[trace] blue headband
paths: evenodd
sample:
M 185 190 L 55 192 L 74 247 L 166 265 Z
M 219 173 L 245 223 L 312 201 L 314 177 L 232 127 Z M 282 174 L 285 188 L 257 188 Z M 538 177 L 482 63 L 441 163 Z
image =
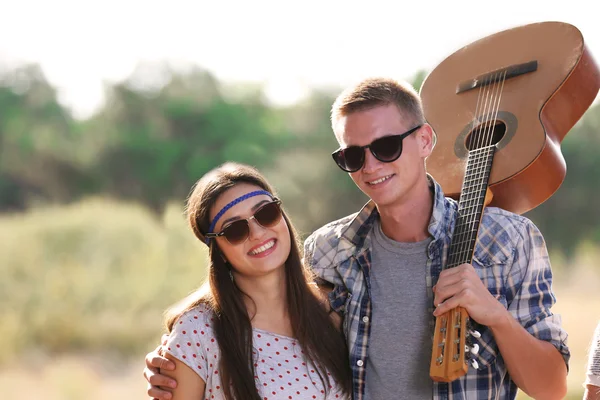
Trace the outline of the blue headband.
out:
M 273 195 L 269 192 L 264 190 L 257 190 L 259 191 L 254 191 L 246 194 L 235 199 L 229 203 L 219 211 L 211 223 L 209 228 L 208 233 L 214 233 L 212 232 L 215 227 L 217 222 L 224 213 L 232 207 L 237 204 L 251 197 L 259 195 L 267 195 L 273 199 Z M 210 238 L 205 238 L 205 243 L 208 245 Z

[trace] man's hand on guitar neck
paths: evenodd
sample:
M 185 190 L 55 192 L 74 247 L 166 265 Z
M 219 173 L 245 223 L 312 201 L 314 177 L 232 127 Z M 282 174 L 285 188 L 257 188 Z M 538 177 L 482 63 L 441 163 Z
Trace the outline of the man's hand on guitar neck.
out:
M 559 352 L 551 343 L 537 339 L 524 329 L 505 307 L 490 293 L 477 274 L 473 266 L 468 263 L 442 271 L 438 282 L 434 287 L 434 304 L 437 309 L 433 312 L 436 317 L 458 306 L 465 308 L 472 319 L 490 328 L 507 367 L 509 373 L 519 388 L 531 397 L 547 399 L 563 399 L 566 393 L 566 379 L 567 369 L 562 356 Z
M 434 295 L 435 316 L 441 315 L 459 306 L 465 308 L 472 319 L 483 325 L 491 327 L 495 324 L 500 323 L 508 318 L 512 318 L 510 314 L 506 309 L 489 291 L 477 274 L 473 266 L 469 264 L 463 264 L 454 268 L 447 269 L 442 271 L 437 284 L 433 287 Z

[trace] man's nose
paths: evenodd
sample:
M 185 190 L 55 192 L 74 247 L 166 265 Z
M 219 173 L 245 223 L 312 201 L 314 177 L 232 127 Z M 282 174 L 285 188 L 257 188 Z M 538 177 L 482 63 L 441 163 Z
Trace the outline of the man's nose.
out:
M 365 161 L 363 167 L 363 172 L 367 173 L 371 173 L 374 172 L 381 167 L 382 162 L 373 156 L 373 155 L 369 148 L 365 149 Z

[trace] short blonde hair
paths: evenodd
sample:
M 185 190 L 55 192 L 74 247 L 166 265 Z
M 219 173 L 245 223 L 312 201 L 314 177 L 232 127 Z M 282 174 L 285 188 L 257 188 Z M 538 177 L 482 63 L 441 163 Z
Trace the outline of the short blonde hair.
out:
M 398 108 L 403 117 L 412 120 L 411 122 L 416 125 L 425 123 L 424 115 L 420 98 L 415 89 L 408 83 L 388 78 L 378 78 L 376 77 L 363 80 L 356 84 L 345 89 L 336 99 L 332 106 L 331 113 L 331 121 L 333 129 L 338 119 L 354 112 L 367 110 L 379 106 L 393 104 Z

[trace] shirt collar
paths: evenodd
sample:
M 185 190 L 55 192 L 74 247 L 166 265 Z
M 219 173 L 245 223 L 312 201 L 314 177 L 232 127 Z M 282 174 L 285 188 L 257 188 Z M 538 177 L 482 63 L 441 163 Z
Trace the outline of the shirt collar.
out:
M 450 233 L 451 223 L 444 217 L 452 206 L 452 201 L 446 198 L 440 185 L 431 175 L 427 174 L 427 178 L 433 193 L 433 208 L 431 218 L 428 227 L 428 231 L 435 241 Z M 363 247 L 366 238 L 373 227 L 373 223 L 380 216 L 373 200 L 369 200 L 356 215 L 342 233 L 342 237 L 350 241 L 358 248 Z

